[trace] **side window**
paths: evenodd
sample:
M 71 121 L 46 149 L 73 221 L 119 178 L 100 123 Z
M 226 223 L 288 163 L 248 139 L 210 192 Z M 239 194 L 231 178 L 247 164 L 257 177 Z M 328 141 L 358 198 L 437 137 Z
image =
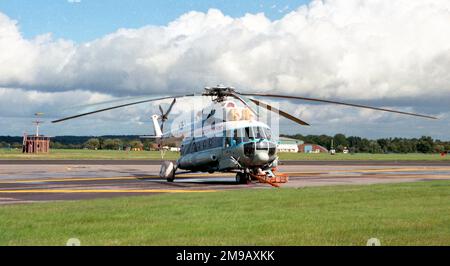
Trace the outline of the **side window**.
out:
M 248 142 L 250 138 L 250 133 L 251 131 L 249 127 L 245 127 L 247 128 L 244 128 L 243 140 L 244 142 Z
M 233 133 L 234 133 L 233 139 L 234 139 L 236 145 L 241 143 L 242 141 L 241 134 L 240 130 L 241 132 L 241 129 L 235 129 Z
M 223 137 L 217 137 L 216 140 L 216 147 L 222 147 L 223 145 L 224 140 Z
M 253 127 L 249 127 L 248 130 L 248 135 L 250 139 L 255 139 L 255 128 Z
M 225 130 L 225 147 L 230 147 L 231 145 L 232 135 L 232 131 L 227 130 L 226 132 Z

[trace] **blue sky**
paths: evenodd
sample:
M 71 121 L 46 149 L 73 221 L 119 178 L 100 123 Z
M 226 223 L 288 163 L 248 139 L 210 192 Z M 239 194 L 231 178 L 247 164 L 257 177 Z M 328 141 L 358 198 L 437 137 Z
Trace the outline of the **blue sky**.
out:
M 295 9 L 301 5 L 310 2 L 306 0 L 277 0 L 255 1 L 229 0 L 167 0 L 161 1 L 145 0 L 33 0 L 0 0 L 0 12 L 19 22 L 20 29 L 26 38 L 31 38 L 37 35 L 51 32 L 55 38 L 62 38 L 80 42 L 89 41 L 115 31 L 119 28 L 137 28 L 147 25 L 165 25 L 185 13 L 193 10 L 204 12 L 211 8 L 220 9 L 224 14 L 234 17 L 239 17 L 249 13 L 255 13 L 264 12 L 266 16 L 272 20 L 279 19 L 288 12 Z

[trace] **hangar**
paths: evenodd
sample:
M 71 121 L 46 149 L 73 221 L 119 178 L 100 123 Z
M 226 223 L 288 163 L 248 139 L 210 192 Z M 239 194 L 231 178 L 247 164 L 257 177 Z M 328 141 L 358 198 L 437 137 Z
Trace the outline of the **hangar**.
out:
M 295 153 L 299 152 L 299 145 L 305 144 L 304 143 L 304 142 L 300 140 L 284 137 L 280 137 L 277 146 L 277 150 L 280 152 L 290 152 Z

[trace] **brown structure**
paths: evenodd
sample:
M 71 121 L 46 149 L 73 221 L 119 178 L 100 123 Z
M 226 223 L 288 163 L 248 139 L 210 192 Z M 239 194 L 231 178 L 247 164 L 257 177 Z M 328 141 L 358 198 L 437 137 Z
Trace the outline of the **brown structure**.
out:
M 29 136 L 25 134 L 24 133 L 23 142 L 23 153 L 48 153 L 50 149 L 49 147 L 50 141 L 50 137 L 33 135 Z

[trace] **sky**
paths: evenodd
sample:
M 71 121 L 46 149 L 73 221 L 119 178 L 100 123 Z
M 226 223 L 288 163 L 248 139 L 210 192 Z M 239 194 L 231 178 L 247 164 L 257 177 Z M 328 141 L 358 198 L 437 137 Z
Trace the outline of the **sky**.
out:
M 449 141 L 450 122 L 450 2 L 446 0 L 389 0 L 239 1 L 152 1 L 48 0 L 44 1 L 0 0 L 0 135 L 18 135 L 34 131 L 31 121 L 35 112 L 44 112 L 42 131 L 49 135 L 151 134 L 150 116 L 157 111 L 157 105 L 148 104 L 52 125 L 50 120 L 86 110 L 76 106 L 131 97 L 201 92 L 203 87 L 224 84 L 247 92 L 266 92 L 338 100 L 423 113 L 439 117 L 436 121 L 352 108 L 288 101 L 269 101 L 311 123 L 312 127 L 304 127 L 281 120 L 280 133 L 323 134 L 333 135 L 341 133 L 372 138 L 387 137 L 418 137 L 425 135 Z M 171 115 L 176 118 L 192 107 L 199 107 L 198 102 L 187 100 L 176 105 Z
M 79 42 L 90 41 L 121 28 L 137 28 L 148 25 L 165 25 L 187 12 L 192 10 L 206 12 L 211 8 L 220 9 L 224 14 L 239 18 L 247 13 L 255 13 L 264 12 L 269 19 L 279 19 L 285 14 L 297 7 L 308 2 L 307 0 L 286 0 L 278 1 L 274 0 L 258 1 L 216 0 L 189 0 L 185 1 L 175 0 L 156 1 L 151 0 L 34 0 L 0 0 L 0 11 L 19 22 L 24 37 L 31 38 L 41 34 L 50 33 L 56 38 L 64 38 Z

